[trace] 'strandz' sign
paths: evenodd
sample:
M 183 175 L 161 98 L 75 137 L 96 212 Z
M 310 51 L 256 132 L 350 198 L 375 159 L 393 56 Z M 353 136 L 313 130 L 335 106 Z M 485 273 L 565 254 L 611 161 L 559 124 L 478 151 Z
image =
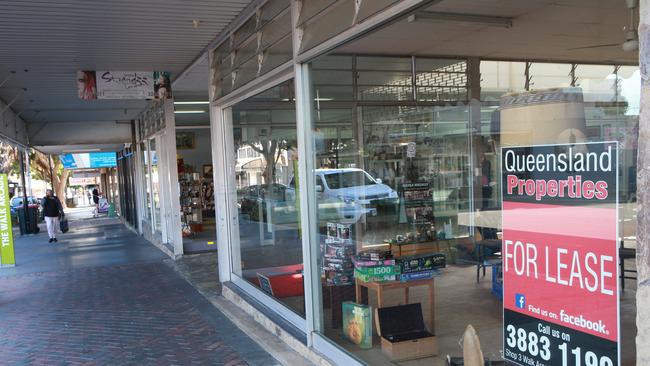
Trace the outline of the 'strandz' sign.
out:
M 152 99 L 155 97 L 154 90 L 154 71 L 96 71 L 97 99 Z
M 502 147 L 503 261 L 504 291 L 503 303 L 504 329 L 504 359 L 517 365 L 606 366 L 619 365 L 619 303 L 617 226 L 618 184 L 617 175 L 618 147 L 616 142 Z

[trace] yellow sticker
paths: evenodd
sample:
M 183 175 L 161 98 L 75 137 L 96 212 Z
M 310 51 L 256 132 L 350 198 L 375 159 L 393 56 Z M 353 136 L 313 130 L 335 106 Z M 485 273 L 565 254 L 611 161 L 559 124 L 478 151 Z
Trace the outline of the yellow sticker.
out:
M 213 245 L 216 243 L 213 241 L 209 241 L 208 240 L 207 245 Z

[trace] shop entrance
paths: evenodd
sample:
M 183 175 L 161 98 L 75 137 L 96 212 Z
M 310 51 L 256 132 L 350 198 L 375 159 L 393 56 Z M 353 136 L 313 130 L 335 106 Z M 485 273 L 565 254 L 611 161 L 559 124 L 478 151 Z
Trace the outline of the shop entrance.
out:
M 215 213 L 213 171 L 209 126 L 176 126 L 177 164 L 179 181 L 181 216 L 181 227 L 183 239 L 183 253 L 188 254 L 212 251 L 216 251 L 215 227 Z

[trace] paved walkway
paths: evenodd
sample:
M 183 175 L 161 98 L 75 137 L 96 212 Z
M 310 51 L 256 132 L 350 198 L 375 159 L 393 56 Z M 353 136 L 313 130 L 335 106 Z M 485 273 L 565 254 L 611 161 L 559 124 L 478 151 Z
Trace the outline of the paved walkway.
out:
M 43 230 L 37 235 L 17 238 L 15 246 L 17 267 L 0 269 L 0 363 L 11 365 L 35 364 L 42 365 L 77 364 L 90 365 L 126 364 L 149 365 L 273 365 L 278 363 L 196 291 L 172 269 L 163 263 L 165 256 L 156 248 L 131 232 L 114 219 L 86 219 L 71 223 L 71 231 L 59 237 L 59 243 L 48 244 Z

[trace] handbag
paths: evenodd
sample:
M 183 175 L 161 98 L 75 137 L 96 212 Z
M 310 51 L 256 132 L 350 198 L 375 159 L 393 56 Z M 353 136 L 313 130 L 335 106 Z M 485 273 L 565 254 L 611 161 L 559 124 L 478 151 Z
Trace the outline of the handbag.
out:
M 69 227 L 68 220 L 64 217 L 66 216 L 62 216 L 59 223 L 61 233 L 66 233 L 69 231 Z

